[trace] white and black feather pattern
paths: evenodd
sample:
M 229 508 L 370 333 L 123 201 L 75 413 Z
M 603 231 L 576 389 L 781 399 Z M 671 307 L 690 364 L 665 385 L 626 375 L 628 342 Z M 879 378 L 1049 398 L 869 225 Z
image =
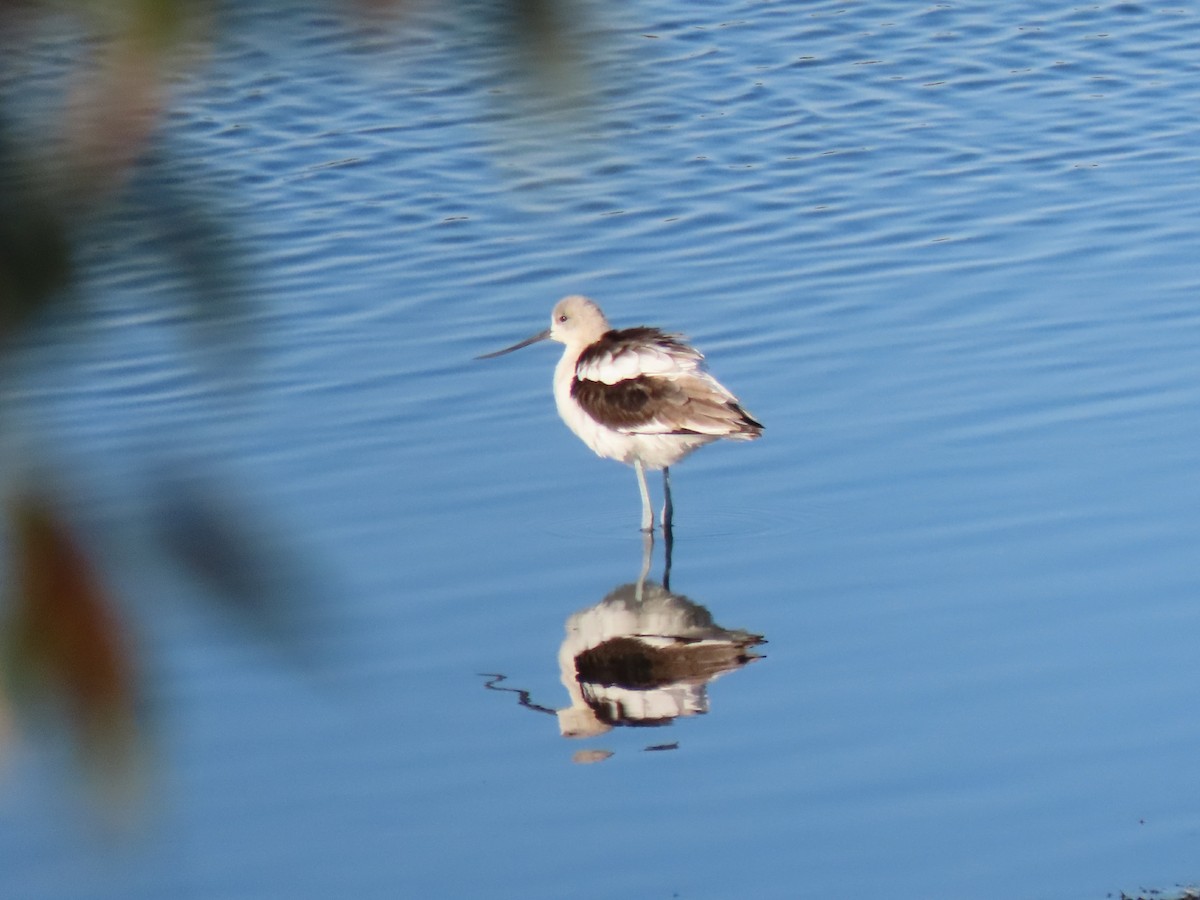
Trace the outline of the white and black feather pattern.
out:
M 656 328 L 638 327 L 610 331 L 583 350 L 577 362 L 575 376 L 578 381 L 592 381 L 610 385 L 643 375 L 660 376 L 672 376 L 695 372 L 701 368 L 703 357 L 698 351 L 684 343 L 680 335 L 666 333 Z
M 608 332 L 584 349 L 577 360 L 570 395 L 591 418 L 618 433 L 632 435 L 681 435 L 751 439 L 760 435 L 762 427 L 741 408 L 733 394 L 703 369 L 703 355 L 674 335 L 653 328 L 641 327 Z

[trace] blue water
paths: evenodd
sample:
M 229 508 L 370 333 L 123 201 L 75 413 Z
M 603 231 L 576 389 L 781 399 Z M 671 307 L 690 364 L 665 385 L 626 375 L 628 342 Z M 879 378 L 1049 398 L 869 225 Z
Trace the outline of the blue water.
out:
M 1200 319 L 1197 22 L 1193 9 L 1135 5 L 660 2 L 582 10 L 556 91 L 524 74 L 477 18 L 420 10 L 386 30 L 335 18 L 244 14 L 201 69 L 178 85 L 175 108 L 128 201 L 82 251 L 84 310 L 47 326 L 5 403 L 34 446 L 51 447 L 139 636 L 156 770 L 145 823 L 117 846 L 95 838 L 75 781 L 32 740 L 12 746 L 0 801 L 0 894 L 7 897 L 842 897 L 1097 898 L 1200 881 L 1200 735 L 1194 653 L 1200 634 L 1195 520 L 1200 504 Z M 557 421 L 548 387 L 555 351 L 545 344 L 487 363 L 471 359 L 542 328 L 555 299 L 579 291 L 597 298 L 615 325 L 658 324 L 687 333 L 767 430 L 761 442 L 708 447 L 673 472 L 677 535 L 670 583 L 725 626 L 766 635 L 765 658 L 707 685 L 708 711 L 656 729 L 618 728 L 586 741 L 561 738 L 555 719 L 485 686 L 492 672 L 548 710 L 568 705 L 557 658 L 566 620 L 639 576 L 638 493 L 630 470 L 595 458 Z M 217 609 L 213 594 L 156 551 L 156 498 L 175 479 L 196 479 L 279 544 L 287 619 L 282 635 Z M 227 267 L 198 301 L 149 222 L 168 193 L 202 200 L 221 227 L 198 238 Z

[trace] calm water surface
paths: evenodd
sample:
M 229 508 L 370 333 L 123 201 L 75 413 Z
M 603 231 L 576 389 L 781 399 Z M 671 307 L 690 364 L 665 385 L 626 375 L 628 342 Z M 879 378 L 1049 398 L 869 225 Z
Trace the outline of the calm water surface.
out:
M 249 14 L 199 77 L 186 81 L 142 187 L 209 197 L 233 230 L 229 256 L 249 296 L 220 315 L 232 340 L 250 348 L 228 365 L 188 346 L 177 301 L 186 291 L 133 206 L 90 247 L 83 265 L 95 303 L 84 324 L 60 327 L 7 405 L 75 467 L 91 518 L 129 572 L 115 574 L 141 625 L 161 781 L 147 833 L 115 848 L 95 839 L 60 768 L 27 748 L 10 761 L 0 812 L 0 893 L 7 897 L 685 897 L 1096 898 L 1200 880 L 1197 511 L 1200 507 L 1200 321 L 1195 230 L 1200 214 L 1198 33 L 1192 8 L 1136 4 L 662 3 L 584 10 L 573 94 L 540 98 L 471 21 L 420 14 L 392 34 L 320 16 L 284 21 Z M 551 712 L 571 706 L 558 659 L 568 622 L 599 621 L 598 603 L 639 578 L 638 498 L 631 470 L 593 457 L 557 420 L 548 385 L 556 353 L 546 344 L 486 364 L 471 359 L 543 327 L 554 299 L 575 291 L 595 296 L 617 326 L 656 323 L 686 332 L 768 430 L 759 443 L 709 447 L 673 473 L 678 525 L 670 587 L 725 627 L 765 635 L 764 659 L 669 696 L 699 714 L 567 740 Z M 211 477 L 323 573 L 294 615 L 313 653 L 305 662 L 207 606 L 203 590 L 167 567 L 137 566 L 159 471 Z M 645 691 L 621 702 L 661 710 L 668 694 Z

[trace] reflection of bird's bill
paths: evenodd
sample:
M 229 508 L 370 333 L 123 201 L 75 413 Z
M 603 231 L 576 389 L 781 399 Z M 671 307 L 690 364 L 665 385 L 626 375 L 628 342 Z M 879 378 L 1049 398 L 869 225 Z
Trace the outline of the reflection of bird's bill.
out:
M 550 329 L 546 329 L 506 348 L 488 353 L 475 357 L 475 359 L 479 360 L 495 358 L 515 351 L 538 342 L 549 339 L 550 335 Z
M 614 755 L 613 751 L 600 749 L 582 749 L 575 752 L 572 757 L 572 762 L 579 764 L 592 764 L 602 762 Z

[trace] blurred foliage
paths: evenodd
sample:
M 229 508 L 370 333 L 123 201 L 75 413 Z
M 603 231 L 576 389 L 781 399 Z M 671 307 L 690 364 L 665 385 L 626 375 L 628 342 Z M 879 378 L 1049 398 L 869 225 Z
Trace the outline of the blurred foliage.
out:
M 140 174 L 176 164 L 153 139 L 171 104 L 172 84 L 184 73 L 201 78 L 208 46 L 236 23 L 236 8 L 213 0 L 0 0 L 0 364 L 17 342 L 34 343 L 47 339 L 38 321 L 51 307 L 70 316 L 73 303 L 87 310 L 74 267 L 87 242 L 103 239 L 108 216 L 118 207 L 166 253 L 165 262 L 189 284 L 198 309 L 226 315 L 228 299 L 239 294 L 232 250 L 240 243 L 221 213 L 218 192 L 203 185 L 193 191 L 173 191 L 151 178 L 152 188 L 136 190 Z M 109 785 L 126 781 L 140 753 L 138 665 L 120 597 L 110 592 L 103 575 L 122 561 L 103 558 L 103 541 L 86 546 L 72 515 L 81 505 L 68 494 L 48 503 L 44 484 L 27 480 L 0 501 L 9 521 L 5 571 L 7 612 L 0 641 L 0 748 L 28 723 L 59 722 L 87 770 Z M 276 638 L 290 599 L 274 574 L 289 567 L 307 579 L 298 558 L 222 498 L 234 493 L 207 485 L 204 494 L 162 487 L 155 527 L 161 552 L 209 595 L 248 613 L 243 620 Z M 459 14 L 483 20 L 499 43 L 509 46 L 544 85 L 566 63 L 562 0 L 510 0 L 464 5 Z M 48 39 L 63 51 L 54 95 L 31 111 L 23 81 L 29 71 L 28 49 Z M 407 4 L 398 0 L 326 1 L 337 11 L 366 18 L 376 27 L 403 27 Z M 19 471 L 38 467 L 50 484 L 70 484 L 42 460 L 16 460 Z M 279 17 L 311 11 L 321 0 L 275 4 Z M 218 327 L 203 335 L 210 345 L 230 332 Z M 0 438 L 12 426 L 0 406 Z M 13 376 L 0 365 L 0 379 Z
M 66 727 L 85 767 L 100 777 L 97 784 L 129 786 L 138 755 L 137 691 L 131 638 L 96 569 L 73 532 L 53 508 L 41 498 L 15 499 L 10 511 L 12 585 L 7 620 L 4 629 L 7 692 L 40 717 L 48 715 Z
M 14 333 L 38 308 L 67 287 L 69 280 L 69 245 L 62 216 L 51 205 L 19 190 L 10 176 L 0 181 L 0 259 L 0 341 Z M 0 169 L 11 173 L 18 165 L 0 133 Z
M 61 2 L 0 2 L 0 208 L 5 213 L 0 221 L 0 336 L 8 337 L 38 309 L 67 295 L 71 282 L 73 227 L 120 191 L 143 152 L 164 109 L 169 76 L 187 64 L 212 15 L 212 6 L 201 0 L 65 0 Z M 17 138 L 10 111 L 11 94 L 21 90 L 23 51 L 49 28 L 76 34 L 77 57 L 69 61 L 61 98 L 40 118 L 36 132 Z

